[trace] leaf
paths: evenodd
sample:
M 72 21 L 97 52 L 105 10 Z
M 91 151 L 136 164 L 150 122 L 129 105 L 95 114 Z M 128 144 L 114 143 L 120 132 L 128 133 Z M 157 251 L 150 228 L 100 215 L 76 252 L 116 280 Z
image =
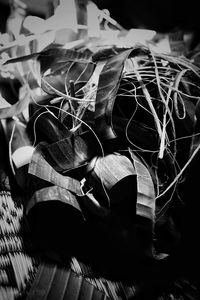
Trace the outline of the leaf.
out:
M 49 111 L 44 107 L 38 109 L 38 106 L 36 106 L 36 110 L 30 118 L 29 121 L 27 125 L 27 129 L 30 135 L 35 139 L 35 143 L 43 142 L 44 141 L 48 143 L 53 143 L 65 138 L 70 135 L 70 133 L 67 127 L 56 117 L 57 111 L 51 110 L 53 111 Z
M 45 158 L 49 163 L 57 172 L 64 173 L 68 171 L 82 166 L 88 163 L 91 158 L 98 153 L 97 143 L 94 138 L 91 134 L 86 132 L 84 134 L 76 136 L 71 136 L 60 140 L 54 143 L 44 146 L 42 149 Z
M 40 54 L 41 53 L 31 53 L 33 54 L 24 55 L 22 56 L 9 59 L 4 63 L 4 65 L 17 63 L 22 62 L 26 62 L 28 60 L 37 58 L 35 59 L 37 59 Z
M 127 200 L 123 198 L 124 191 L 122 190 L 118 193 L 118 197 L 110 197 L 110 192 L 114 186 L 116 186 L 122 179 L 130 177 L 134 177 L 135 173 L 134 167 L 130 161 L 126 156 L 117 153 L 109 154 L 102 157 L 94 157 L 88 165 L 88 173 L 87 177 L 89 185 L 93 187 L 93 194 L 94 196 L 101 206 L 108 208 L 113 206 L 114 207 L 123 201 L 123 203 Z M 132 200 L 134 204 L 134 199 L 132 199 Z M 121 197 L 119 196 L 121 192 Z
M 96 99 L 95 112 L 95 129 L 98 134 L 103 138 L 112 138 L 117 137 L 112 127 L 112 112 L 116 96 L 120 83 L 122 77 L 122 73 L 125 61 L 133 50 L 134 49 L 130 49 L 123 52 L 108 59 L 100 75 Z
M 40 61 L 41 65 L 41 74 L 43 75 L 45 71 L 51 68 L 52 72 L 54 72 L 60 69 L 61 70 L 62 65 L 70 61 L 75 61 L 80 62 L 80 61 L 84 62 L 88 62 L 92 61 L 91 56 L 91 54 L 87 52 L 82 52 L 74 50 L 69 49 L 65 49 L 57 47 L 53 48 L 51 48 L 45 51 L 42 51 L 39 56 L 38 59 Z
M 10 59 L 5 62 L 4 65 L 9 64 L 21 63 L 22 65 L 30 60 L 37 60 L 40 64 L 40 75 L 47 81 L 48 85 L 43 82 L 42 87 L 44 91 L 51 94 L 55 94 L 55 91 L 49 87 L 49 85 L 58 90 L 62 92 L 66 92 L 65 87 L 65 81 L 69 82 L 71 80 L 87 81 L 91 75 L 94 69 L 95 64 L 92 60 L 91 52 L 87 51 L 83 52 L 69 49 L 64 49 L 60 47 L 52 47 L 39 53 L 35 53 L 28 55 L 21 56 L 16 58 Z M 48 72 L 48 74 L 44 73 Z M 67 73 L 68 75 L 66 79 Z
M 68 90 L 70 87 L 70 80 L 73 80 L 75 82 L 87 82 L 92 74 L 94 70 L 95 64 L 91 61 L 91 56 L 87 51 L 86 53 L 74 50 L 54 48 L 42 53 L 38 58 L 41 64 L 41 74 L 43 78 L 42 85 L 43 90 L 47 92 L 47 93 L 56 94 L 55 89 L 62 93 L 66 93 L 66 84 Z M 53 89 L 50 89 L 52 85 Z

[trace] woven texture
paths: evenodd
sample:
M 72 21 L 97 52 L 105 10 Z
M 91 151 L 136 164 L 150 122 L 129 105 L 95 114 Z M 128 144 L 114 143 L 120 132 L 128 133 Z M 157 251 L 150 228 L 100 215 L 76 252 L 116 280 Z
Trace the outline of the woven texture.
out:
M 29 300 L 50 299 L 72 299 L 70 300 L 81 299 L 93 300 L 100 299 L 104 300 L 113 299 L 127 299 L 128 294 L 134 296 L 135 290 L 134 286 L 126 287 L 121 282 L 110 281 L 105 278 L 96 278 L 90 267 L 81 263 L 74 257 L 71 259 L 70 268 L 64 265 L 61 268 L 54 264 L 49 265 L 41 262 L 37 256 L 31 256 L 27 252 L 27 243 L 29 249 L 33 249 L 30 238 L 28 225 L 24 219 L 23 206 L 14 202 L 9 191 L 0 191 L 0 226 L 1 230 L 0 241 L 0 299 L 5 300 L 12 300 L 20 298 Z
M 34 276 L 37 269 L 37 259 L 28 255 L 26 250 L 25 243 L 30 243 L 27 225 L 24 221 L 23 213 L 23 209 L 21 205 L 17 205 L 12 199 L 10 192 L 6 191 L 2 191 L 0 194 L 0 286 L 1 284 L 0 293 L 0 299 L 4 299 L 11 300 L 23 295 L 24 295 L 29 288 Z
M 85 300 L 83 299 L 92 300 L 108 300 L 110 299 L 105 292 L 98 289 L 92 284 L 83 278 L 83 276 L 78 275 L 69 269 L 65 269 L 57 266 L 58 265 L 41 264 L 39 268 L 37 276 L 26 300 L 44 299 L 69 300 Z

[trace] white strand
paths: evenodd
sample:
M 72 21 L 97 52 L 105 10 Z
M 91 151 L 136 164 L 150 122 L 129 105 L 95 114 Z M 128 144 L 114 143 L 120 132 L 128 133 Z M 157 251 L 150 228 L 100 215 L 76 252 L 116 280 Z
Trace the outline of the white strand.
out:
M 67 95 L 61 92 L 56 89 L 51 85 L 43 78 L 42 77 L 42 81 L 50 87 L 54 92 L 60 96 L 62 96 L 62 97 L 67 99 L 68 100 L 80 102 L 82 101 L 85 102 L 94 102 L 94 100 L 91 100 L 84 98 L 81 99 Z
M 183 167 L 179 173 L 178 173 L 176 177 L 171 183 L 165 190 L 165 191 L 158 196 L 157 199 L 164 195 L 178 180 L 182 175 L 183 173 L 189 165 L 200 149 L 200 143 L 197 148 L 196 148 L 187 162 Z M 163 207 L 158 213 L 160 214 L 160 213 L 170 202 L 171 201 L 167 201 L 165 205 Z
M 100 140 L 95 132 L 86 122 L 74 115 L 69 112 L 66 111 L 62 109 L 52 105 L 47 105 L 45 106 L 50 107 L 61 110 L 65 113 L 76 119 L 86 126 L 93 134 L 98 142 L 98 143 L 100 146 L 102 154 L 102 156 L 105 156 L 102 144 L 101 144 Z
M 8 148 L 9 152 L 9 160 L 12 171 L 15 176 L 16 174 L 13 163 L 12 156 L 12 150 L 11 146 L 12 148 L 12 144 L 15 128 L 16 126 L 14 122 L 13 126 L 9 142 L 8 146 L 9 150 Z

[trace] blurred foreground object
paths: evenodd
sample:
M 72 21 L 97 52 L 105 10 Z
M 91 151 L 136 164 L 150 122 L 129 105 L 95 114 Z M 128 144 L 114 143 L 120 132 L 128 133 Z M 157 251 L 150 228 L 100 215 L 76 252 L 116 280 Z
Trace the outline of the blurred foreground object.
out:
M 27 6 L 25 2 L 25 0 L 11 0 L 9 1 L 10 5 L 10 14 L 7 20 L 6 32 L 11 35 L 11 40 L 14 39 L 15 39 L 19 36 L 21 32 L 22 24 L 27 13 Z

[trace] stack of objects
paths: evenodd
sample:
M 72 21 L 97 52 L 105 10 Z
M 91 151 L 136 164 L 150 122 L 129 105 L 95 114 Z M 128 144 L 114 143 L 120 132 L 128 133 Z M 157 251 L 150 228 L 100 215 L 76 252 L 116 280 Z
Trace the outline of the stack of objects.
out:
M 82 293 L 102 299 L 155 299 L 161 297 L 165 300 L 172 293 L 177 297 L 187 299 L 188 295 L 198 300 L 198 288 L 199 280 L 193 276 L 192 266 L 198 269 L 199 261 L 198 257 L 199 247 L 196 241 L 198 222 L 198 204 L 195 200 L 198 189 L 198 180 L 197 175 L 199 156 L 200 68 L 194 59 L 198 54 L 187 56 L 158 52 L 152 43 L 124 46 L 108 45 L 105 39 L 92 37 L 74 44 L 62 45 L 53 43 L 39 52 L 31 50 L 29 54 L 4 60 L 0 71 L 14 74 L 19 82 L 18 99 L 14 104 L 1 97 L 0 119 L 7 149 L 9 166 L 10 189 L 2 188 L 2 239 L 4 243 L 1 250 L 12 264 L 16 280 L 12 296 L 14 298 L 19 290 L 31 299 L 48 296 L 50 300 L 56 292 L 62 291 L 59 297 L 72 296 L 75 289 L 77 299 L 83 299 Z M 21 236 L 23 232 L 22 219 L 26 220 L 28 237 L 31 243 L 27 255 Z M 9 279 L 4 271 L 2 277 L 6 285 Z M 21 235 L 13 237 L 9 240 L 12 233 Z M 13 238 L 18 246 L 12 246 Z M 45 290 L 46 278 L 48 278 L 48 285 Z M 62 281 L 64 286 L 60 287 Z

